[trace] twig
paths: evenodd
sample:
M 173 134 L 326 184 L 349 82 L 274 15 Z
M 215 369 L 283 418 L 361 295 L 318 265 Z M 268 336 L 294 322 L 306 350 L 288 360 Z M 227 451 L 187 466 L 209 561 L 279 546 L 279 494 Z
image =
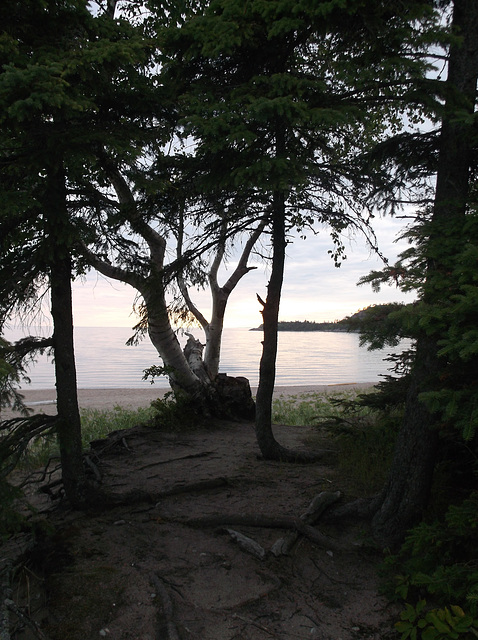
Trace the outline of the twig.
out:
M 188 459 L 206 457 L 212 454 L 212 450 L 204 452 L 177 457 L 158 461 L 144 465 L 138 468 L 138 470 L 145 470 L 145 469 L 160 465 Z

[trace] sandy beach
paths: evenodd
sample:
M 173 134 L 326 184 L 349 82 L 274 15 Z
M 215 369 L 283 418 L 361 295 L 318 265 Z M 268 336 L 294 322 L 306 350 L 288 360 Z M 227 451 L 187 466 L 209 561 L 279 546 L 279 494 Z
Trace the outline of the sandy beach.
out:
M 109 389 L 79 389 L 79 404 L 82 409 L 92 408 L 104 410 L 110 410 L 117 406 L 133 409 L 149 406 L 151 401 L 165 395 L 170 389 L 151 386 L 150 388 L 140 389 L 113 388 Z M 328 385 L 279 386 L 275 388 L 274 397 L 289 396 L 310 392 L 320 392 L 335 393 L 348 390 L 363 389 L 370 387 L 374 383 L 347 383 Z M 56 413 L 56 393 L 54 389 L 46 389 L 32 390 L 28 389 L 21 392 L 28 407 L 39 413 L 52 414 Z M 3 420 L 18 415 L 5 408 L 0 415 Z M 253 387 L 251 392 L 255 395 L 257 388 Z

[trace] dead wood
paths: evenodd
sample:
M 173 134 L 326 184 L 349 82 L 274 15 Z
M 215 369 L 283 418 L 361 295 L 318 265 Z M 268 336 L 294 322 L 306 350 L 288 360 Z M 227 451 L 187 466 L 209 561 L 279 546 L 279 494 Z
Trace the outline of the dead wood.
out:
M 266 556 L 266 551 L 261 545 L 251 538 L 241 533 L 229 528 L 224 529 L 238 545 L 242 549 L 260 560 L 264 560 Z
M 300 516 L 300 521 L 304 522 L 304 527 L 300 530 L 300 524 L 296 531 L 288 532 L 285 537 L 278 539 L 273 545 L 271 549 L 272 554 L 276 556 L 285 555 L 289 553 L 299 537 L 299 532 L 309 537 L 314 534 L 314 542 L 321 544 L 327 543 L 327 538 L 311 527 L 321 516 L 328 507 L 340 499 L 342 493 L 338 492 L 322 492 L 313 498 L 305 513 Z
M 181 640 L 174 621 L 174 614 L 172 601 L 164 584 L 157 574 L 152 574 L 151 580 L 161 601 L 163 614 L 165 619 L 167 636 L 167 640 Z
M 138 467 L 138 470 L 143 470 L 157 466 L 170 463 L 184 460 L 191 459 L 206 457 L 212 454 L 214 451 L 205 451 L 207 452 L 202 452 L 194 454 L 190 454 L 183 456 L 171 458 L 164 460 L 156 461 L 140 467 Z

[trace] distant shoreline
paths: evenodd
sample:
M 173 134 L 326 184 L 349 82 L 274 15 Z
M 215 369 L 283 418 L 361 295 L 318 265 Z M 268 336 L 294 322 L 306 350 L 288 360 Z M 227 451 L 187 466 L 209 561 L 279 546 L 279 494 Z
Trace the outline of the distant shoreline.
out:
M 321 322 L 321 323 L 310 321 L 279 321 L 278 326 L 278 331 L 283 332 L 323 332 L 358 333 L 358 328 L 352 328 L 347 318 L 342 320 L 333 322 Z M 249 331 L 263 331 L 263 326 L 262 324 L 258 327 L 249 329 Z
M 110 388 L 106 389 L 78 389 L 80 408 L 88 409 L 113 410 L 116 406 L 125 408 L 136 409 L 149 406 L 150 402 L 165 395 L 171 389 L 154 387 L 146 389 Z M 345 391 L 362 390 L 373 387 L 375 383 L 369 382 L 367 383 L 350 383 L 319 385 L 307 385 L 277 386 L 274 390 L 274 397 L 277 398 L 281 396 L 286 397 L 307 393 L 320 392 L 334 393 Z M 36 412 L 48 414 L 54 414 L 56 410 L 56 396 L 55 389 L 29 389 L 21 391 L 27 405 Z M 6 409 L 1 411 L 0 416 L 4 420 L 19 414 Z M 254 396 L 258 387 L 252 387 L 252 392 Z

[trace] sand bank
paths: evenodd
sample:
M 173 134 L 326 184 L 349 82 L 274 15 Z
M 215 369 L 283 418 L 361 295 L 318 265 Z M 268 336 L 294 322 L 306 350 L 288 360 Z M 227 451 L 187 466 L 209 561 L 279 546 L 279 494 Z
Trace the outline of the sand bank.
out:
M 149 388 L 135 389 L 114 388 L 110 389 L 79 389 L 79 401 L 80 407 L 85 409 L 92 408 L 104 410 L 110 410 L 117 406 L 133 409 L 148 406 L 152 400 L 162 397 L 168 392 L 168 388 L 160 388 L 153 385 Z M 309 392 L 320 392 L 335 393 L 348 390 L 369 388 L 374 383 L 346 383 L 329 385 L 277 386 L 274 391 L 274 397 L 297 395 Z M 54 389 L 35 390 L 27 389 L 22 392 L 27 406 L 39 413 L 52 414 L 56 413 L 56 394 Z M 1 419 L 7 419 L 15 414 L 6 409 L 1 411 Z M 255 394 L 257 388 L 253 387 L 251 391 Z

